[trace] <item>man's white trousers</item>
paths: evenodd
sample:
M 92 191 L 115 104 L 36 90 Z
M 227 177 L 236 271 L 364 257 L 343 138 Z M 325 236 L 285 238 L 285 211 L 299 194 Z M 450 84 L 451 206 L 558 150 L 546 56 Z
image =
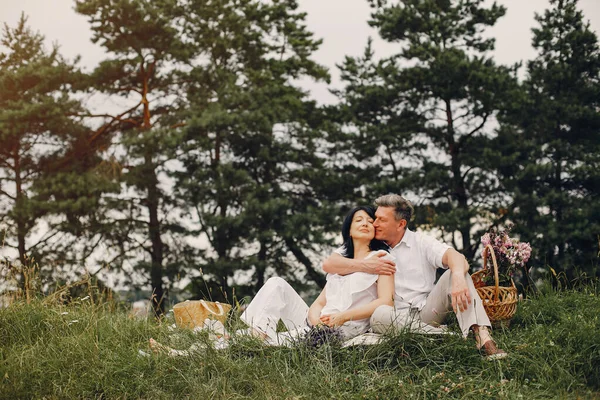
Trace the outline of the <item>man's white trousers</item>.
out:
M 410 330 L 431 333 L 436 333 L 436 327 L 443 323 L 451 312 L 453 312 L 451 298 L 451 271 L 447 270 L 440 278 L 427 298 L 425 305 L 421 310 L 414 308 L 397 309 L 390 306 L 381 306 L 376 309 L 371 318 L 371 327 L 375 333 L 384 333 L 390 329 L 399 330 Z M 482 301 L 475 288 L 470 275 L 466 273 L 467 284 L 472 300 L 467 309 L 456 313 L 458 322 L 464 337 L 468 335 L 469 330 L 473 325 L 486 326 L 491 326 L 490 321 L 483 307 Z

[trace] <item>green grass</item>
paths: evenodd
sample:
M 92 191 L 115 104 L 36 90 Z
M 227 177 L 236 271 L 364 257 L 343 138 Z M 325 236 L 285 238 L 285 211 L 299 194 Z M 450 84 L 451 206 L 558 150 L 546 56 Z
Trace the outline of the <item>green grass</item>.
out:
M 536 398 L 600 398 L 600 299 L 596 286 L 588 286 L 578 291 L 557 292 L 551 291 L 521 303 L 510 328 L 493 331 L 499 345 L 510 353 L 508 360 L 490 362 L 482 359 L 474 349 L 474 341 L 455 336 L 439 337 L 401 334 L 390 337 L 380 345 L 344 349 L 326 346 L 314 350 L 300 346 L 291 349 L 266 347 L 251 339 L 238 339 L 226 350 L 205 349 L 185 358 L 159 356 L 141 357 L 137 350 L 148 351 L 148 339 L 152 337 L 179 348 L 185 348 L 200 338 L 185 331 L 174 336 L 167 328 L 170 323 L 131 319 L 111 303 L 92 304 L 87 300 L 77 300 L 67 306 L 49 305 L 40 300 L 28 304 L 16 304 L 0 311 L 0 399 L 27 398 L 294 398 L 369 398 L 491 398 L 529 399 Z

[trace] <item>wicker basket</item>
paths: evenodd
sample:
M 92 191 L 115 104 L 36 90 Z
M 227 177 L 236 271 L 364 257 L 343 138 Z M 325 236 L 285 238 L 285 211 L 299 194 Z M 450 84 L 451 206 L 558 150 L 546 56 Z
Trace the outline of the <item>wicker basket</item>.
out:
M 231 309 L 231 305 L 223 303 L 200 300 L 198 301 L 187 301 L 176 304 L 173 308 L 176 325 L 179 327 L 193 329 L 197 327 L 203 327 L 206 319 L 213 319 L 221 321 L 224 324 L 228 314 Z
M 483 251 L 483 259 L 484 265 L 482 270 L 472 274 L 473 282 L 478 293 L 481 298 L 484 308 L 493 326 L 508 326 L 516 311 L 518 298 L 516 286 L 511 278 L 511 287 L 505 287 L 499 286 L 499 277 L 497 261 L 492 246 L 488 244 Z M 488 252 L 490 252 L 494 269 L 495 286 L 485 286 L 484 280 L 488 273 L 490 272 L 487 267 Z

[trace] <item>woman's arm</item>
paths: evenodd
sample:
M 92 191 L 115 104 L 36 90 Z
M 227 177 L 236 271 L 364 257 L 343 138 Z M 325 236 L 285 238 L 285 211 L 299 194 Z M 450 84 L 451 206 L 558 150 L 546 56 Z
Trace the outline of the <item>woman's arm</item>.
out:
M 317 325 L 321 323 L 320 316 L 322 310 L 326 304 L 326 293 L 324 288 L 317 298 L 312 304 L 309 309 L 308 314 L 308 319 L 309 323 L 313 326 Z
M 395 284 L 394 275 L 379 275 L 377 282 L 377 286 L 378 298 L 366 305 L 356 308 L 350 309 L 340 313 L 330 315 L 328 321 L 327 325 L 332 326 L 340 326 L 349 321 L 354 320 L 358 320 L 368 318 L 372 315 L 376 308 L 382 305 L 393 305 L 393 299 Z

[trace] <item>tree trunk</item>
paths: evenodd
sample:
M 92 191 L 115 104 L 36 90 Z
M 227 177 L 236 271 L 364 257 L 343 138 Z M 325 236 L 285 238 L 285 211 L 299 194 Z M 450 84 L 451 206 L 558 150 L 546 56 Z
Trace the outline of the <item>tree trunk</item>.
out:
M 164 291 L 162 282 L 163 274 L 162 266 L 163 260 L 163 244 L 161 236 L 161 229 L 158 215 L 159 203 L 158 181 L 151 156 L 148 151 L 144 156 L 148 180 L 147 183 L 147 206 L 149 214 L 149 235 L 151 242 L 151 282 L 153 294 L 153 307 L 156 316 L 161 316 L 164 312 L 164 305 L 166 301 L 166 295 Z
M 264 284 L 265 280 L 266 265 L 267 251 L 267 247 L 265 243 L 261 241 L 260 245 L 260 249 L 258 255 L 258 262 L 256 266 L 256 270 L 255 274 L 256 278 L 256 284 L 255 289 L 257 293 Z
M 459 228 L 462 238 L 462 253 L 469 259 L 474 258 L 474 248 L 471 244 L 471 223 L 468 217 L 469 213 L 468 202 L 468 197 L 465 185 L 462 177 L 461 170 L 460 149 L 454 138 L 455 133 L 453 123 L 453 115 L 450 101 L 445 101 L 447 122 L 447 142 L 449 154 L 451 158 L 451 170 L 452 174 L 451 187 L 452 195 L 457 202 L 457 206 L 463 216 L 459 223 Z
M 20 263 L 23 268 L 25 266 L 27 257 L 26 254 L 25 239 L 27 230 L 24 213 L 24 203 L 25 199 L 23 193 L 23 184 L 21 176 L 19 149 L 17 145 L 14 154 L 14 158 L 15 162 L 14 166 L 16 190 L 15 213 L 15 220 L 17 227 L 18 250 Z
M 307 271 L 307 275 L 321 288 L 325 287 L 326 280 L 324 276 L 316 271 L 312 264 L 310 260 L 290 237 L 286 241 L 287 246 L 298 261 L 302 263 L 305 267 Z
M 226 297 L 229 296 L 229 285 L 228 280 L 229 276 L 229 266 L 231 261 L 229 254 L 232 244 L 227 229 L 220 226 L 217 226 L 214 233 L 215 241 L 214 247 L 222 264 L 226 266 L 225 271 L 219 277 L 221 289 Z M 222 219 L 225 219 L 227 215 L 228 200 L 226 194 L 222 193 L 222 190 L 218 186 L 216 195 L 217 199 L 217 206 L 219 210 L 219 214 Z M 215 157 L 213 161 L 213 172 L 215 175 L 215 181 L 219 180 L 220 171 L 218 167 L 220 163 L 220 140 L 218 134 L 215 149 Z

